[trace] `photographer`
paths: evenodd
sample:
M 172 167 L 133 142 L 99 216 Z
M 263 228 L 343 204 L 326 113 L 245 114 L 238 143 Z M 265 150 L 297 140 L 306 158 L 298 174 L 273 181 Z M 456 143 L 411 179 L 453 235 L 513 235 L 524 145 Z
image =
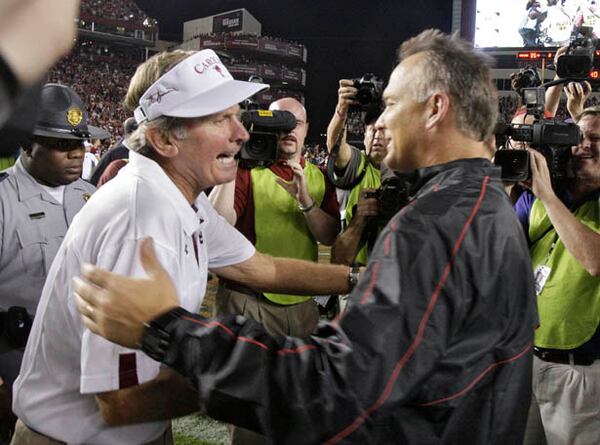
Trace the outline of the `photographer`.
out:
M 378 239 L 365 272 L 351 294 L 348 308 L 337 323 L 323 325 L 317 335 L 303 338 L 271 336 L 258 324 L 239 316 L 209 321 L 179 309 L 175 290 L 151 251 L 143 255 L 151 278 L 134 280 L 89 265 L 83 269 L 85 281 L 75 280 L 76 300 L 84 322 L 92 331 L 131 347 L 142 344 L 143 350 L 192 379 L 209 415 L 262 432 L 277 444 L 355 443 L 360 444 L 488 444 L 519 444 L 523 437 L 531 386 L 531 344 L 535 319 L 533 279 L 526 243 L 513 210 L 503 190 L 498 169 L 485 159 L 497 111 L 497 99 L 487 58 L 456 37 L 429 30 L 401 44 L 399 62 L 384 93 L 386 108 L 375 126 L 390 135 L 393 145 L 385 161 L 394 169 L 414 173 L 415 198 L 392 218 Z M 156 338 L 162 338 L 161 348 L 151 347 Z
M 532 180 L 529 185 L 534 196 L 528 193 L 523 194 L 516 205 L 518 216 L 525 228 L 531 248 L 532 263 L 535 273 L 540 326 L 535 333 L 535 349 L 533 385 L 534 399 L 530 416 L 530 431 L 532 435 L 525 443 L 539 443 L 533 436 L 537 430 L 540 435 L 542 426 L 549 444 L 596 444 L 600 435 L 597 410 L 600 393 L 600 278 L 600 200 L 600 108 L 586 108 L 578 117 L 577 123 L 583 135 L 583 143 L 571 149 L 573 176 L 561 190 L 553 190 L 546 160 L 538 151 L 530 150 Z
M 567 98 L 567 109 L 571 118 L 575 123 L 579 118 L 584 109 L 584 105 L 587 99 L 591 95 L 592 88 L 588 80 L 583 82 L 569 82 L 563 89 Z
M 532 125 L 535 121 L 537 116 L 529 111 L 526 102 L 525 104 L 524 92 L 526 88 L 536 88 L 541 86 L 541 80 L 536 68 L 529 66 L 511 75 L 511 88 L 519 95 L 519 105 L 514 115 L 511 120 L 511 125 Z M 563 89 L 562 85 L 558 84 L 547 88 L 544 95 L 544 100 L 543 113 L 538 109 L 538 113 L 543 114 L 543 118 L 548 119 L 554 118 L 560 105 L 561 93 Z M 525 189 L 519 183 L 513 182 L 505 182 L 505 189 L 510 198 L 511 202 L 514 204 Z M 507 148 L 522 150 L 527 149 L 529 145 L 527 142 L 511 140 L 507 145 Z M 559 58 L 568 52 L 568 47 L 561 47 L 556 53 L 554 59 L 554 67 L 556 68 Z M 554 78 L 555 81 L 560 79 L 557 73 Z
M 377 97 L 377 103 L 371 104 L 365 112 L 363 120 L 365 124 L 364 141 L 364 152 L 348 144 L 345 126 L 349 111 L 358 104 L 356 97 L 358 91 L 353 80 L 341 79 L 339 83 L 338 94 L 338 102 L 331 120 L 327 129 L 327 150 L 334 159 L 334 170 L 336 184 L 342 188 L 338 191 L 351 190 L 345 194 L 344 199 L 340 199 L 342 220 L 350 221 L 345 216 L 345 211 L 355 205 L 363 187 L 378 188 L 381 182 L 380 168 L 388 150 L 389 139 L 383 134 L 375 131 L 374 125 L 381 112 L 380 97 Z M 348 200 L 350 195 L 356 187 L 354 202 L 348 207 Z M 337 144 L 337 154 L 331 154 Z M 351 187 L 358 179 L 359 183 Z
M 348 144 L 345 128 L 345 124 L 349 110 L 358 103 L 356 96 L 358 91 L 353 80 L 341 79 L 339 83 L 338 100 L 335 111 L 327 130 L 327 147 L 330 154 L 337 144 L 338 150 L 334 162 L 336 183 L 345 189 L 338 189 L 338 196 L 344 196 L 341 213 L 346 229 L 337 239 L 332 249 L 332 262 L 342 264 L 366 264 L 367 260 L 366 246 L 362 247 L 364 243 L 363 236 L 369 217 L 377 216 L 378 212 L 377 199 L 366 197 L 362 190 L 367 189 L 372 192 L 381 186 L 382 169 L 385 175 L 394 174 L 381 163 L 387 154 L 390 140 L 383 131 L 375 129 L 375 123 L 381 111 L 379 104 L 371 104 L 364 114 L 365 129 L 364 138 L 364 152 Z M 352 217 L 357 213 L 357 218 Z
M 542 82 L 536 68 L 529 66 L 511 75 L 511 88 L 519 95 L 519 106 L 511 121 L 512 124 L 531 124 L 535 119 L 533 115 L 528 114 L 523 95 L 524 88 L 539 87 Z M 555 85 L 548 88 L 545 93 L 544 118 L 552 118 L 555 116 L 560 103 L 562 87 L 561 85 Z M 554 59 L 554 64 L 555 70 L 558 63 L 558 59 L 568 51 L 568 47 L 562 47 L 557 50 Z M 556 74 L 554 80 L 560 79 L 560 75 Z
M 339 232 L 338 205 L 334 188 L 322 170 L 304 159 L 303 154 L 308 125 L 306 110 L 302 104 L 293 98 L 283 98 L 271 104 L 270 110 L 289 111 L 296 117 L 296 127 L 286 132 L 280 132 L 277 153 L 278 160 L 271 167 L 238 168 L 235 181 L 214 188 L 209 198 L 217 211 L 246 236 L 256 247 L 258 251 L 274 256 L 318 261 L 318 244 L 331 245 Z M 316 332 L 320 312 L 315 301 L 311 296 L 288 295 L 281 293 L 260 293 L 239 282 L 220 280 L 216 298 L 216 315 L 240 314 L 257 321 L 272 335 L 308 336 Z M 264 438 L 241 428 L 233 428 L 232 444 L 264 443 Z

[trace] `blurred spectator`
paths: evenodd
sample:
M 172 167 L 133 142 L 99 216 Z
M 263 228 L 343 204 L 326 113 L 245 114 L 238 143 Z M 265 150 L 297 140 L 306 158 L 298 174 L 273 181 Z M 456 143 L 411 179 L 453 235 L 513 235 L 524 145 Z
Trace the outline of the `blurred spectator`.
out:
M 124 166 L 126 166 L 129 161 L 128 157 L 127 159 L 117 159 L 111 162 L 103 172 L 99 179 L 97 184 L 97 188 L 99 188 L 109 181 L 113 179 Z
M 99 187 L 100 181 L 103 176 L 106 169 L 114 161 L 124 159 L 128 159 L 129 155 L 129 149 L 127 145 L 126 138 L 137 129 L 138 125 L 133 117 L 130 117 L 123 122 L 123 137 L 112 147 L 105 153 L 103 154 L 101 159 L 91 176 L 90 181 L 93 185 Z M 106 179 L 102 182 L 102 184 L 116 175 L 117 169 L 114 173 L 108 174 Z
M 318 144 L 314 146 L 306 146 L 305 149 L 304 156 L 306 160 L 318 166 L 326 166 L 328 154 L 325 148 L 320 146 L 320 144 Z
M 101 142 L 99 139 L 95 139 L 90 142 L 86 141 L 84 144 L 85 148 L 84 158 L 83 162 L 81 178 L 88 181 L 90 177 L 92 172 L 98 163 L 99 159 L 95 153 L 97 151 L 97 147 L 100 146 Z

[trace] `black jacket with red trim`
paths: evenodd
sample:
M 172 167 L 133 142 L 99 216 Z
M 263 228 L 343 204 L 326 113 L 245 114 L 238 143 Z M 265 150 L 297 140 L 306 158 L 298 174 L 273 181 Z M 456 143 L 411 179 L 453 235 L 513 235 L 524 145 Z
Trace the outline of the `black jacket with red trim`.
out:
M 338 323 L 323 325 L 317 335 L 306 339 L 270 337 L 258 323 L 236 316 L 214 321 L 186 315 L 169 328 L 172 338 L 165 362 L 193 380 L 210 416 L 265 433 L 276 444 L 354 443 L 359 444 L 521 444 L 529 405 L 531 381 L 531 344 L 536 317 L 533 278 L 526 241 L 500 181 L 498 169 L 483 159 L 468 159 L 417 171 L 415 181 L 418 191 L 413 201 L 393 218 L 377 240 L 366 271 L 351 296 L 351 302 Z

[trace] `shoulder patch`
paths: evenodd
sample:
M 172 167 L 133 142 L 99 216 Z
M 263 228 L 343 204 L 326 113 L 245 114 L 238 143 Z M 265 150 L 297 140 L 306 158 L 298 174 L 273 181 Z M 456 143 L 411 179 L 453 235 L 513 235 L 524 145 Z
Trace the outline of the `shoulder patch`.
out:
M 1 182 L 8 178 L 9 176 L 9 174 L 5 172 L 0 172 L 0 182 Z

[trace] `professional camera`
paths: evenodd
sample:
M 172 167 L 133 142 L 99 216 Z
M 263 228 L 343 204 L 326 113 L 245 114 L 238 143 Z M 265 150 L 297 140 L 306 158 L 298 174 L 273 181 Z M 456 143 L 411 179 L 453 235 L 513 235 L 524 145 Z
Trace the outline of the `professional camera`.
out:
M 512 73 L 510 77 L 511 81 L 511 86 L 513 90 L 520 94 L 521 94 L 522 90 L 528 88 L 535 88 L 541 86 L 541 80 L 538 72 L 535 67 L 528 66 L 522 69 L 518 72 Z
M 294 115 L 287 111 L 274 111 L 258 109 L 248 109 L 242 113 L 242 123 L 249 132 L 250 136 L 249 140 L 242 145 L 239 155 L 239 165 L 246 168 L 251 168 L 259 166 L 268 166 L 274 163 L 277 158 L 278 146 L 280 132 L 292 131 L 296 126 L 296 119 Z
M 527 88 L 523 90 L 527 113 L 534 116 L 535 120 L 533 124 L 512 124 L 498 123 L 495 128 L 496 144 L 501 149 L 496 152 L 494 163 L 502 168 L 501 178 L 506 181 L 522 181 L 530 179 L 529 152 L 522 150 L 509 150 L 512 141 L 524 142 L 544 155 L 547 161 L 553 186 L 555 189 L 568 178 L 570 173 L 571 147 L 581 143 L 582 137 L 579 127 L 575 124 L 561 122 L 543 118 L 544 108 L 544 87 L 537 88 Z
M 594 65 L 594 59 L 597 43 L 597 39 L 592 36 L 592 28 L 588 27 L 580 27 L 578 36 L 572 39 L 568 47 L 566 54 L 558 58 L 556 70 L 559 77 L 567 79 L 583 79 L 588 77 L 591 70 Z
M 358 103 L 356 107 L 364 111 L 368 110 L 373 107 L 378 107 L 380 103 L 383 89 L 383 81 L 372 73 L 368 73 L 359 78 L 353 80 L 353 86 L 358 90 L 355 96 L 355 98 Z
M 16 306 L 11 306 L 7 311 L 3 312 L 0 311 L 0 333 L 7 341 L 12 348 L 20 348 L 25 346 L 32 326 L 32 320 L 24 307 Z
M 379 211 L 378 215 L 370 220 L 369 225 L 378 228 L 384 227 L 395 214 L 409 202 L 409 187 L 405 175 L 396 174 L 383 180 L 380 187 L 373 191 L 365 193 L 365 197 L 377 199 Z

